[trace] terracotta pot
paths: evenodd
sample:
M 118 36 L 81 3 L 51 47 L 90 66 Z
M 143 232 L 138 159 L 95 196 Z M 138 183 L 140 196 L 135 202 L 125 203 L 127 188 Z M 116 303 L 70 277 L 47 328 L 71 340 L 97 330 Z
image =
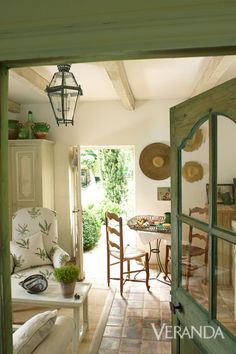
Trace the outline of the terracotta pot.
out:
M 61 284 L 62 294 L 65 298 L 68 298 L 73 297 L 75 288 L 76 282 L 72 282 L 74 283 L 59 283 Z

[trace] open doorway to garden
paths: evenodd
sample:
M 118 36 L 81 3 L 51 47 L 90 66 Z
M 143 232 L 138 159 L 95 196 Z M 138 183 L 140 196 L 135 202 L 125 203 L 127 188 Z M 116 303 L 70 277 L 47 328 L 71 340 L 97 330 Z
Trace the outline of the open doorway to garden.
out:
M 128 219 L 134 214 L 135 204 L 135 171 L 134 146 L 82 146 L 80 159 L 81 163 L 81 197 L 83 213 L 83 237 L 84 259 L 84 269 L 86 278 L 95 283 L 106 284 L 106 243 L 105 220 L 105 212 L 109 210 L 123 217 L 124 223 Z

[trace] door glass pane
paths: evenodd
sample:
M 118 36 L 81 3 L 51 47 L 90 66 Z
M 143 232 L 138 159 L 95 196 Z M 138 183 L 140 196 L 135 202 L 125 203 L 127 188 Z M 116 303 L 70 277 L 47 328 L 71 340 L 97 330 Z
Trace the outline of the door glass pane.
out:
M 187 215 L 189 215 L 189 208 L 199 207 L 203 208 L 207 206 L 207 199 L 206 186 L 209 182 L 209 136 L 208 121 L 206 121 L 189 137 L 184 146 L 181 153 L 182 161 L 182 212 Z M 197 218 L 200 216 L 197 214 L 192 216 Z
M 236 220 L 236 202 L 234 194 L 234 178 L 236 178 L 236 153 L 235 155 L 236 147 L 236 124 L 230 119 L 224 116 L 218 116 L 217 120 L 218 124 L 217 137 L 217 225 L 223 228 L 232 230 L 232 220 Z M 236 179 L 235 184 L 236 186 Z
M 236 245 L 221 239 L 217 239 L 217 265 L 216 269 L 217 281 L 217 318 L 232 334 L 236 335 L 236 294 L 235 290 L 236 282 L 235 270 L 236 254 Z
M 196 301 L 200 303 L 204 308 L 208 309 L 208 236 L 205 232 L 186 224 L 182 224 L 182 259 L 180 260 L 181 264 L 182 274 L 182 287 L 192 295 Z

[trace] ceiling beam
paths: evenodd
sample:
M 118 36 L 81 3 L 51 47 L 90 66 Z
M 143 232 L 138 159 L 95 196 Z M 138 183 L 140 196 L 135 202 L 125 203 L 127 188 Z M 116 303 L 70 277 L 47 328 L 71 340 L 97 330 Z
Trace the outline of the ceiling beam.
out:
M 19 76 L 23 78 L 33 85 L 35 87 L 44 92 L 45 92 L 46 86 L 49 85 L 49 81 L 39 74 L 34 70 L 32 68 L 28 67 L 29 68 L 18 68 L 12 69 L 13 72 Z
M 192 97 L 214 87 L 215 86 L 226 71 L 235 60 L 236 57 L 232 55 L 233 56 L 225 56 L 211 57 L 199 80 L 198 81 L 191 95 L 191 97 Z
M 123 62 L 119 61 L 112 61 L 110 62 L 104 62 L 103 64 L 108 75 L 117 94 L 122 104 L 126 109 L 130 110 L 134 110 L 135 108 L 135 100 L 131 89 L 128 80 L 126 72 L 124 66 Z
M 20 104 L 13 101 L 9 99 L 8 102 L 8 111 L 14 113 L 20 113 L 21 108 Z

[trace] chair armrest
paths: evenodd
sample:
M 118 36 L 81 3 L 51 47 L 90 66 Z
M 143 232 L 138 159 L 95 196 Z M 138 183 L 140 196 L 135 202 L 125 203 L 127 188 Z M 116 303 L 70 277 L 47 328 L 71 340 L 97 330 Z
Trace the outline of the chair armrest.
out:
M 56 245 L 54 249 L 54 251 L 51 257 L 51 260 L 53 264 L 54 268 L 56 268 L 60 267 L 70 260 L 70 258 L 69 254 L 60 247 L 61 246 Z

